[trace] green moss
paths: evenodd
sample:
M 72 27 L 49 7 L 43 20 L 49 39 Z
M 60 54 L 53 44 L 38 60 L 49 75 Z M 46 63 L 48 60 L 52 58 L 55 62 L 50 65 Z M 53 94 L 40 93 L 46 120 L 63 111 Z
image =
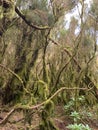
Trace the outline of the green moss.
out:
M 35 82 L 33 88 L 33 92 L 35 97 L 36 96 L 40 98 L 40 100 L 46 100 L 49 95 L 49 91 L 47 83 L 43 82 L 45 81 L 39 80 Z
M 0 19 L 2 19 L 4 17 L 10 20 L 14 17 L 15 13 L 15 6 L 13 1 L 8 1 L 9 6 L 10 7 L 6 8 L 1 5 L 0 8 Z
M 3 8 L 4 7 L 0 6 L 0 19 L 4 18 L 3 17 Z

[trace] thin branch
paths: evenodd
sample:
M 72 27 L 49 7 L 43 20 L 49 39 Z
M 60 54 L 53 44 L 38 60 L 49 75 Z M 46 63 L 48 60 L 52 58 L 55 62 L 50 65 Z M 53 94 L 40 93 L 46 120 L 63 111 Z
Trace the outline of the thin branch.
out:
M 59 43 L 55 41 L 51 38 L 48 39 L 51 41 L 53 41 L 51 42 L 58 46 L 61 46 Z M 81 70 L 81 68 L 76 59 L 73 57 L 73 59 L 75 63 L 78 67 L 79 70 Z M 65 48 L 62 50 L 64 51 L 70 56 L 68 57 L 72 57 L 72 56 L 69 51 Z
M 65 48 L 63 50 L 68 54 L 70 58 L 66 64 L 62 67 L 58 75 L 54 86 L 52 92 L 54 92 L 59 81 L 61 74 L 66 67 L 67 67 L 71 60 L 74 60 L 75 62 L 75 64 L 76 62 L 80 71 L 81 69 L 74 57 L 75 55 L 76 54 L 71 55 L 69 51 Z M 62 46 L 60 44 L 55 41 L 51 38 L 48 39 L 53 42 L 55 45 L 60 46 Z
M 87 75 L 85 75 L 85 79 L 83 79 L 85 83 L 85 85 L 86 83 L 88 87 L 90 83 L 91 84 L 93 84 L 90 86 L 93 86 L 96 98 L 98 101 L 98 96 L 97 91 L 98 91 L 96 86 L 89 76 Z M 81 67 L 75 58 L 74 56 L 72 59 L 77 66 L 78 67 L 78 71 L 81 71 L 83 69 Z M 48 39 L 51 41 L 53 41 L 51 42 L 58 46 L 62 46 L 57 42 L 55 41 L 51 38 Z M 73 57 L 72 56 L 69 51 L 65 48 L 63 50 L 67 53 L 69 57 Z M 96 45 L 95 44 L 95 46 L 96 46 Z
M 6 124 L 9 118 L 15 110 L 14 107 L 4 118 L 0 123 L 0 125 L 2 125 Z
M 39 30 L 43 30 L 50 29 L 50 27 L 48 26 L 41 27 L 33 24 L 29 21 L 27 20 L 24 14 L 22 14 L 22 12 L 18 9 L 19 8 L 15 6 L 15 11 L 18 15 L 20 17 L 24 20 L 27 25 L 35 29 Z
M 18 75 L 13 71 L 9 68 L 5 67 L 4 65 L 0 64 L 0 67 L 3 68 L 15 76 L 20 82 L 25 92 L 31 95 L 29 91 L 25 88 L 23 81 L 20 77 L 19 75 Z
M 1 64 L 0 63 L 0 67 L 8 71 L 12 74 L 19 80 L 23 87 L 24 87 L 23 80 L 19 77 L 20 76 L 15 73 L 15 72 Z

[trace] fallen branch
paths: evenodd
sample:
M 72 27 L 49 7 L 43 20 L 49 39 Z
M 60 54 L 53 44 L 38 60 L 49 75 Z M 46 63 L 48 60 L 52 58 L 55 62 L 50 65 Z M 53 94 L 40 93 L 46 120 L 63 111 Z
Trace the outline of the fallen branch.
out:
M 45 101 L 39 104 L 32 106 L 26 106 L 28 105 L 24 106 L 20 106 L 22 105 L 18 106 L 20 105 L 14 107 L 4 118 L 0 123 L 0 125 L 5 125 L 7 122 L 9 118 L 13 113 L 14 112 L 19 109 L 25 110 L 29 110 L 38 109 L 40 107 L 41 107 L 47 103 L 47 101 L 51 100 L 57 95 L 61 92 L 65 90 L 84 90 L 89 91 L 92 89 L 90 88 L 91 89 L 85 88 L 69 88 L 63 87 L 61 88 L 55 92 L 52 96 Z
M 4 118 L 0 123 L 0 125 L 2 125 L 6 124 L 9 118 L 15 110 L 14 107 Z

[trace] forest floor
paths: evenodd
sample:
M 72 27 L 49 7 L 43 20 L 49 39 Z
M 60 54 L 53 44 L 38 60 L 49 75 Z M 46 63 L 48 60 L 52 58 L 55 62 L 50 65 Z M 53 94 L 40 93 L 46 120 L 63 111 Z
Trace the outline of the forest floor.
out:
M 17 111 L 15 112 L 11 115 L 9 119 L 5 125 L 0 126 L 0 130 L 27 130 L 28 124 L 26 124 L 24 123 L 23 112 L 21 111 Z M 66 116 L 64 110 L 61 106 L 57 106 L 55 110 L 55 117 L 52 118 L 52 119 L 57 127 L 60 129 L 58 130 L 69 130 L 65 127 L 72 123 L 72 119 L 71 121 L 70 117 Z M 98 130 L 98 121 L 96 118 L 95 120 L 89 119 L 90 120 L 85 120 L 85 123 L 89 125 L 92 130 Z M 36 127 L 35 130 L 39 130 L 38 129 L 36 126 L 39 124 L 40 124 L 41 119 L 39 118 L 38 114 L 35 113 L 33 116 L 32 120 L 32 124 L 30 128 L 32 127 L 34 128 L 34 126 Z M 5 109 L 2 111 L 1 112 L 2 108 L 1 106 L 0 109 L 1 107 L 0 114 L 0 122 L 1 122 L 3 118 L 7 115 L 8 112 L 7 109 Z M 28 129 L 30 130 L 32 129 Z

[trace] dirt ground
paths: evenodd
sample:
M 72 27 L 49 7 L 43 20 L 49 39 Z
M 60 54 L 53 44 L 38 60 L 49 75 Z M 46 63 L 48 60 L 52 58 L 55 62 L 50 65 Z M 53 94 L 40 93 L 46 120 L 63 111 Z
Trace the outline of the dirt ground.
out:
M 31 114 L 33 115 L 32 120 L 31 127 L 28 126 L 30 125 L 26 124 L 25 124 L 23 116 L 23 112 L 21 111 L 17 111 L 13 113 L 5 125 L 0 126 L 0 130 L 33 130 L 31 129 L 32 127 L 34 128 L 35 126 L 35 130 L 40 130 L 36 127 L 39 123 L 40 125 L 40 119 L 38 115 L 39 114 L 34 113 L 36 114 Z M 69 130 L 65 127 L 72 123 L 71 119 L 67 116 L 66 116 L 62 107 L 60 106 L 58 106 L 55 111 L 55 117 L 52 118 L 52 119 L 57 127 L 60 129 L 58 130 Z M 93 130 L 98 130 L 98 120 L 86 120 L 85 123 L 89 125 L 92 129 Z M 0 113 L 0 120 L 1 122 L 3 118 L 7 115 L 8 111 L 6 110 L 2 111 Z

